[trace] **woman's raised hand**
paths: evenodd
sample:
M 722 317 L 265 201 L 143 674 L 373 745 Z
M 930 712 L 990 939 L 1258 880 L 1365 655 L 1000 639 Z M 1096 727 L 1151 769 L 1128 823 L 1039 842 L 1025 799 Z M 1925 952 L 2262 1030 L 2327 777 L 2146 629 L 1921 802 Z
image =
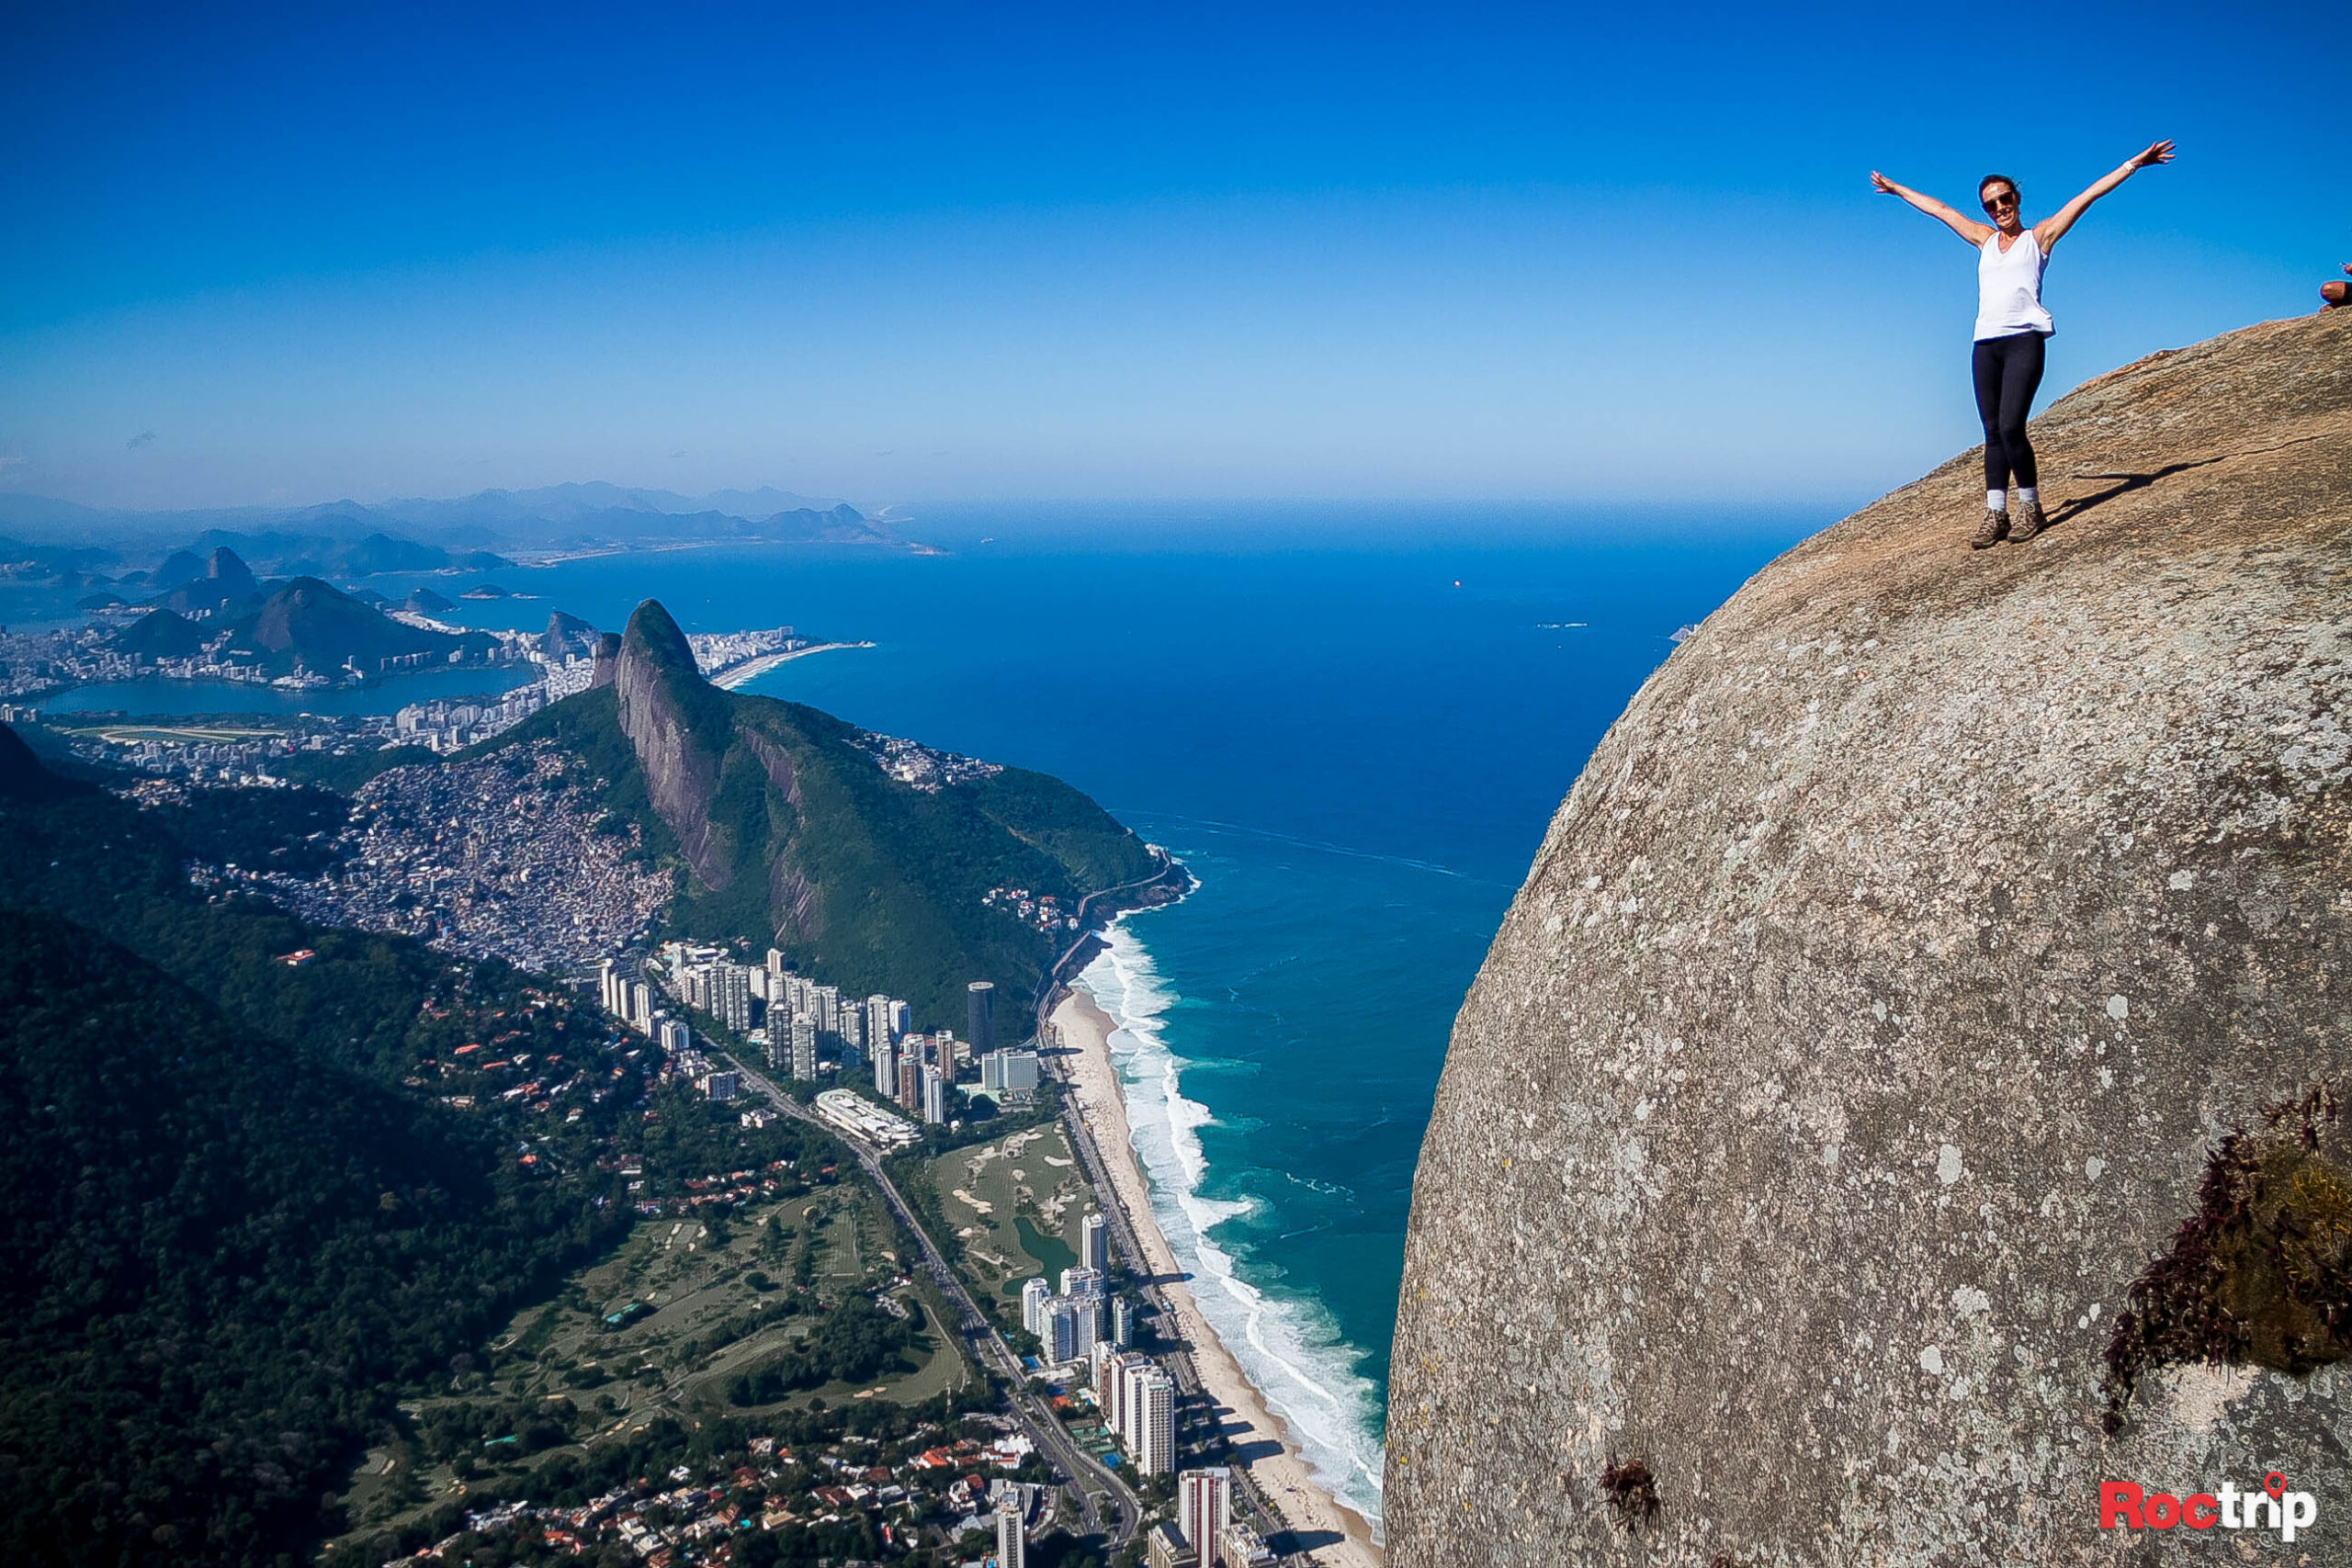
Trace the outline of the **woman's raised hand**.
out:
M 1883 194 L 1894 195 L 1898 194 L 1897 187 L 1878 171 L 1872 170 L 1870 175 L 1871 184 L 1874 191 Z
M 2132 167 L 2144 167 L 2169 163 L 2175 156 L 2175 142 L 2167 139 L 2158 141 L 2138 154 L 2132 161 Z

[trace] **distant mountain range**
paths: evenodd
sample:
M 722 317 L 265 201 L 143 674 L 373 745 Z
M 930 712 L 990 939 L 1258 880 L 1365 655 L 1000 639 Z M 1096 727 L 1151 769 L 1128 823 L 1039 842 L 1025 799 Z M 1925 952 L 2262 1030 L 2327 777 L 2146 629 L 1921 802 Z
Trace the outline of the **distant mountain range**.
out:
M 216 546 L 198 574 L 144 602 L 150 613 L 111 637 L 116 650 L 150 660 L 189 657 L 226 628 L 231 634 L 223 655 L 281 675 L 300 668 L 327 675 L 350 665 L 372 676 L 401 660 L 482 658 L 495 649 L 497 640 L 483 632 L 447 634 L 392 619 L 378 606 L 390 601 L 371 593 L 366 599 L 347 593 L 311 575 L 261 581 L 232 549 Z M 408 609 L 428 613 L 450 606 L 447 599 L 421 589 L 407 601 Z M 190 558 L 174 556 L 169 576 L 179 577 L 177 564 Z M 567 626 L 571 644 L 581 643 L 581 633 Z
M 92 508 L 45 497 L 0 493 L 0 577 L 24 581 L 73 580 L 74 586 L 173 586 L 199 573 L 204 553 L 227 546 L 264 575 L 350 579 L 390 572 L 488 570 L 512 564 L 502 552 L 543 555 L 656 545 L 724 541 L 897 546 L 905 542 L 845 502 L 765 488 L 695 497 L 595 481 L 519 491 L 492 490 L 455 500 L 409 499 L 369 504 L 347 500 L 299 508 L 241 508 L 158 512 Z

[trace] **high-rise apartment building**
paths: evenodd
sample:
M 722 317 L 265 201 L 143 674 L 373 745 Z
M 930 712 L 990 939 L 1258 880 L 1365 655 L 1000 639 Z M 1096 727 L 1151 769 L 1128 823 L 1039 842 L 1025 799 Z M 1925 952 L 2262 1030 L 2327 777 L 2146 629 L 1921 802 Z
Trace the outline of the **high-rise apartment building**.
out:
M 898 1055 L 889 1036 L 885 1034 L 873 1037 L 870 1052 L 875 1093 L 887 1099 L 895 1097 L 898 1087 Z
M 1126 1354 L 1119 1359 L 1120 1371 L 1117 1391 L 1117 1422 L 1114 1429 L 1122 1443 L 1133 1453 L 1138 1444 L 1136 1423 L 1136 1413 L 1140 1406 L 1140 1392 L 1143 1381 L 1156 1370 L 1149 1358 L 1137 1354 Z
M 1012 1488 L 1000 1497 L 995 1509 L 996 1544 L 996 1568 L 1025 1568 L 1025 1533 L 1023 1517 L 1022 1493 Z
M 1116 1417 L 1119 1381 L 1122 1371 L 1116 1351 L 1105 1342 L 1096 1346 L 1091 1358 L 1091 1388 L 1104 1425 L 1114 1434 L 1118 1429 Z
M 1100 1270 L 1089 1268 L 1065 1269 L 1060 1278 L 1062 1294 L 1100 1300 L 1107 1291 L 1107 1280 Z
M 888 1031 L 894 1039 L 900 1038 L 912 1032 L 910 1007 L 906 1001 L 894 999 L 888 1002 Z
M 1116 1348 L 1123 1350 L 1133 1345 L 1134 1326 L 1134 1311 L 1130 1299 L 1121 1295 L 1111 1302 L 1110 1341 Z
M 921 1060 L 920 1037 L 908 1036 L 899 1055 L 899 1102 L 902 1109 L 919 1116 L 922 1111 L 924 1073 L 928 1070 Z
M 691 1028 L 682 1020 L 663 1019 L 658 1026 L 658 1043 L 665 1054 L 675 1055 L 693 1047 Z
M 949 1073 L 940 1068 L 927 1066 L 922 1069 L 922 1115 L 924 1122 L 931 1124 L 944 1124 L 948 1117 L 948 1099 Z
M 630 1008 L 626 1014 L 627 1020 L 641 1032 L 650 1035 L 652 1031 L 652 994 L 650 985 L 642 980 L 628 984 Z
M 976 1058 L 996 1050 L 994 1014 L 995 987 L 990 981 L 972 981 L 967 987 L 967 1039 L 973 1055 Z
M 1033 1278 L 1024 1283 L 1022 1292 L 1022 1320 L 1023 1328 L 1033 1334 L 1042 1335 L 1039 1325 L 1045 1303 L 1051 1298 L 1052 1292 L 1048 1281 L 1042 1278 Z
M 793 1078 L 803 1081 L 814 1081 L 818 1076 L 818 1032 L 816 1021 L 806 1013 L 795 1015 L 789 1023 L 790 1068 Z
M 1197 1554 L 1198 1568 L 1216 1568 L 1220 1543 L 1232 1520 L 1232 1478 L 1229 1467 L 1216 1466 L 1184 1472 L 1178 1476 L 1177 1525 L 1189 1549 Z
M 1081 1222 L 1080 1264 L 1085 1269 L 1106 1276 L 1109 1269 L 1109 1255 L 1106 1220 L 1100 1212 L 1088 1213 Z
M 1080 1344 L 1081 1330 L 1079 1304 L 1067 1297 L 1057 1296 L 1048 1299 L 1040 1311 L 1041 1327 L 1038 1331 L 1043 1359 L 1050 1364 L 1059 1364 L 1077 1359 L 1085 1352 Z
M 1154 1366 L 1129 1387 L 1133 1406 L 1129 1413 L 1134 1439 L 1132 1452 L 1136 1472 L 1146 1475 L 1170 1473 L 1175 1463 L 1174 1383 L 1168 1374 Z
M 751 1027 L 751 995 L 748 971 L 744 966 L 723 961 L 711 965 L 707 1010 L 729 1029 L 741 1035 Z

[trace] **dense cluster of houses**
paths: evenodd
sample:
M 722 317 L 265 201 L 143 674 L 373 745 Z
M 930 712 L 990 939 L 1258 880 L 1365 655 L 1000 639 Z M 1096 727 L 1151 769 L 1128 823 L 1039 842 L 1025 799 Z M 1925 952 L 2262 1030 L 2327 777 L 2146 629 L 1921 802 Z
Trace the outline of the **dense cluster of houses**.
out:
M 687 1463 L 574 1506 L 509 1500 L 468 1514 L 464 1529 L 385 1568 L 427 1561 L 463 1562 L 489 1537 L 586 1554 L 610 1542 L 623 1543 L 650 1568 L 723 1562 L 733 1555 L 733 1543 L 750 1532 L 865 1523 L 886 1555 L 902 1554 L 924 1543 L 955 1542 L 968 1531 L 995 1529 L 999 1512 L 1016 1512 L 1028 1530 L 1043 1527 L 1054 1509 L 1053 1487 L 1012 1480 L 1001 1472 L 1017 1470 L 1033 1456 L 1029 1438 L 1010 1428 L 989 1439 L 948 1438 L 936 1427 L 917 1427 L 916 1442 L 930 1435 L 943 1440 L 916 1452 L 910 1443 L 892 1446 L 896 1461 L 885 1461 L 877 1440 L 852 1436 L 798 1451 L 773 1438 L 753 1438 L 739 1462 L 698 1469 Z

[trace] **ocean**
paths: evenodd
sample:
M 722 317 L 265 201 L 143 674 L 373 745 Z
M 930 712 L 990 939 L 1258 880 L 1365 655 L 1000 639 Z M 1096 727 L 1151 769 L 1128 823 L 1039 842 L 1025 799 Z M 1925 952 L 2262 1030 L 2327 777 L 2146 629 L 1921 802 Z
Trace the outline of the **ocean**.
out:
M 1064 777 L 1187 863 L 1200 885 L 1182 903 L 1124 919 L 1081 982 L 1121 1026 L 1113 1042 L 1159 1217 L 1212 1324 L 1295 1431 L 1334 1495 L 1377 1523 L 1385 1387 L 1410 1183 L 1452 1019 L 1559 799 L 1608 725 L 1673 642 L 1765 562 L 1839 510 L 1367 506 L 975 507 L 928 509 L 903 525 L 944 555 L 751 547 L 593 558 L 486 575 L 531 600 L 462 603 L 452 616 L 478 626 L 537 626 L 556 608 L 616 629 L 639 598 L 658 596 L 690 632 L 790 623 L 807 635 L 877 644 L 785 663 L 745 689 L 812 704 L 865 727 Z

